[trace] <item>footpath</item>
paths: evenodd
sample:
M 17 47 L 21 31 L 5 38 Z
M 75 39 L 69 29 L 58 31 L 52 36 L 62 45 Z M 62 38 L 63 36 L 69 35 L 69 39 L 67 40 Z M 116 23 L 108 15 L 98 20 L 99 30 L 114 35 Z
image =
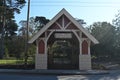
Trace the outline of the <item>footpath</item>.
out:
M 47 75 L 100 75 L 109 74 L 109 71 L 101 70 L 34 70 L 36 69 L 32 70 L 26 70 L 12 69 L 0 69 L 0 73 L 5 73 L 12 74 L 10 73 L 19 74 L 34 74 Z

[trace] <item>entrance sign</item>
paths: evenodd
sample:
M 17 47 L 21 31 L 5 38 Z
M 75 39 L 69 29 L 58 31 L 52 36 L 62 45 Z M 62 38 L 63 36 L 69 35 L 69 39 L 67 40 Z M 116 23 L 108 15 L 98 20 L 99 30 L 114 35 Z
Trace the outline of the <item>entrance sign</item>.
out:
M 72 38 L 72 34 L 70 33 L 55 33 L 54 37 L 57 38 L 66 38 L 67 39 Z

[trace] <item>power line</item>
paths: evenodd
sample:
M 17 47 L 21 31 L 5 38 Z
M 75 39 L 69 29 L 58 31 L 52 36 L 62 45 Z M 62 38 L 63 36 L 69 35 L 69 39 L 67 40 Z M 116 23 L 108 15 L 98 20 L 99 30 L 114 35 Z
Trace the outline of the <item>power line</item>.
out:
M 33 1 L 30 3 L 80 3 L 84 4 L 82 3 L 87 4 L 120 4 L 120 2 L 87 2 L 75 1 Z
M 30 5 L 33 7 L 38 6 L 43 6 L 48 7 L 46 6 L 53 7 L 57 6 L 58 7 L 63 6 L 67 6 L 70 7 L 68 6 L 73 7 L 120 7 L 120 5 L 70 5 L 69 3 L 69 5 L 57 4 L 59 5 L 55 4 L 52 5 L 48 4 L 49 5 L 45 4 L 38 4 L 34 5 Z M 27 6 L 29 5 L 24 5 Z
M 120 2 L 84 2 L 76 1 L 78 2 L 74 1 L 68 1 L 70 2 L 66 1 L 48 1 L 50 2 L 46 1 L 32 1 L 31 4 L 32 2 L 31 6 L 33 7 L 34 6 L 47 6 L 51 7 L 55 6 L 59 7 L 62 6 L 66 6 L 79 7 L 120 7 L 120 4 L 119 6 Z M 24 5 L 27 6 L 29 5 Z

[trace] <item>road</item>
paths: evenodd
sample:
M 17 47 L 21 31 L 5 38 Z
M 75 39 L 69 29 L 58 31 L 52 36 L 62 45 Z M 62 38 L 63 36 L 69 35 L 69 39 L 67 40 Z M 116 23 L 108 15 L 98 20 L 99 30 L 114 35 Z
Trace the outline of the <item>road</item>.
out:
M 110 74 L 100 75 L 46 75 L 32 74 L 12 74 L 8 73 L 10 74 L 4 73 L 0 73 L 0 80 L 120 80 L 120 70 L 113 70 L 115 71 L 110 71 Z

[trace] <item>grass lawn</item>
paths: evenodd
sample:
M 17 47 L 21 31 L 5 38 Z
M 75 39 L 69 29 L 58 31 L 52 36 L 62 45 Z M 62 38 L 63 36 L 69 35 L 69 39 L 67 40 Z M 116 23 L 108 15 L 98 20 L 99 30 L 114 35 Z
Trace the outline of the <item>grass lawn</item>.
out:
M 8 64 L 12 65 L 19 64 L 24 64 L 24 60 L 0 60 L 0 65 L 4 65 L 7 64 L 8 66 Z M 30 64 L 34 62 L 32 60 L 28 60 L 28 64 Z

